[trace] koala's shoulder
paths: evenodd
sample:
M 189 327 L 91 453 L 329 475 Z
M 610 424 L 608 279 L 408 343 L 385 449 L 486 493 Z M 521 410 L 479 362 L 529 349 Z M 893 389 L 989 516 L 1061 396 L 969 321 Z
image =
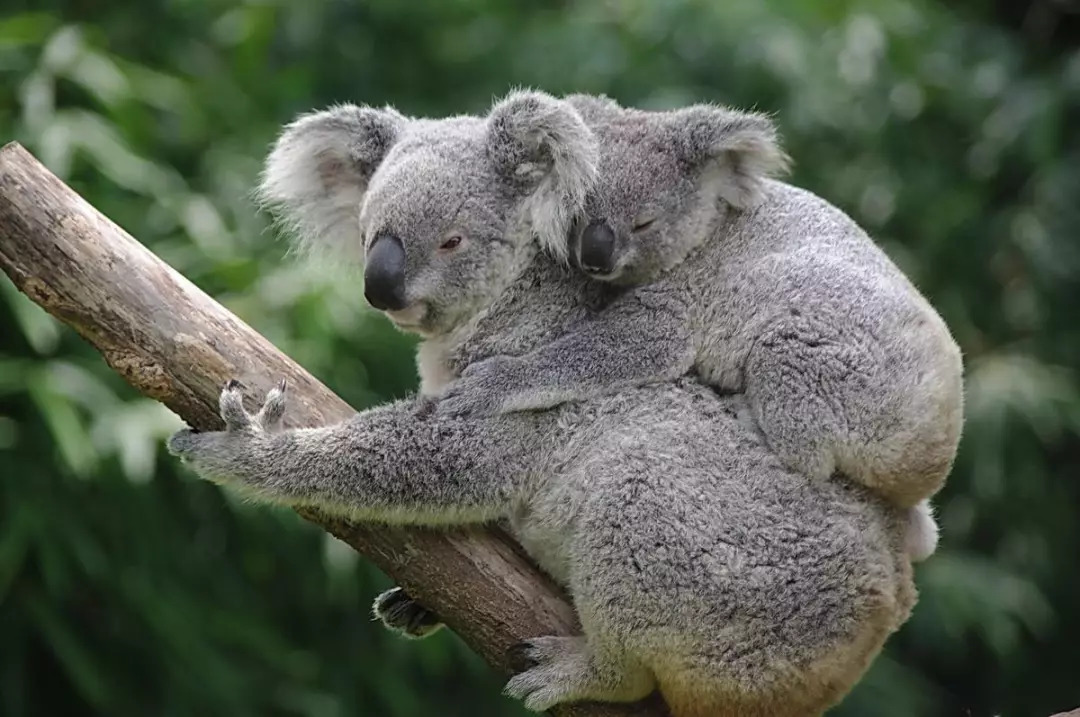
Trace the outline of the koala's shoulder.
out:
M 755 208 L 744 215 L 743 222 L 759 231 L 775 231 L 794 232 L 802 236 L 833 237 L 837 238 L 850 237 L 866 238 L 866 234 L 850 216 L 838 207 L 811 191 L 778 180 L 768 179 L 763 182 L 763 199 Z

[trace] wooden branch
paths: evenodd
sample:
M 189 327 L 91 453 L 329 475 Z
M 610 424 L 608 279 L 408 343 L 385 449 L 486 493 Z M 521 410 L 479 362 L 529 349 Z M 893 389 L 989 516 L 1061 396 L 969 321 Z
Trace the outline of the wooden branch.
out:
M 102 215 L 16 143 L 0 148 L 0 266 L 22 292 L 74 329 L 102 353 L 108 365 L 142 393 L 164 403 L 196 429 L 221 429 L 216 405 L 220 388 L 229 377 L 240 378 L 254 395 L 261 397 L 274 381 L 286 376 L 290 384 L 290 425 L 323 425 L 347 418 L 356 412 L 288 357 Z M 300 513 L 364 554 L 425 605 L 437 611 L 441 618 L 492 666 L 508 674 L 507 649 L 517 641 L 540 635 L 577 633 L 573 611 L 559 591 L 529 563 L 511 540 L 496 531 L 430 531 L 348 523 L 306 510 Z M 647 705 L 568 705 L 554 711 L 561 717 L 660 716 L 666 712 L 658 698 Z

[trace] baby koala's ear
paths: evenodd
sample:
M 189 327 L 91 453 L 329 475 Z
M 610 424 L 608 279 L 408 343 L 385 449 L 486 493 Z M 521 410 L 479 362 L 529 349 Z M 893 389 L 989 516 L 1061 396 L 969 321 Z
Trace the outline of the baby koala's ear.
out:
M 337 257 L 362 259 L 363 249 L 359 226 L 360 205 L 371 177 L 403 132 L 409 120 L 392 108 L 377 109 L 347 104 L 301 116 L 284 127 L 266 161 L 256 199 L 286 227 L 296 249 L 305 253 L 330 254 Z
M 763 114 L 747 112 L 711 105 L 695 105 L 672 113 L 669 121 L 680 153 L 687 162 L 701 171 L 699 182 L 709 185 L 729 204 L 739 209 L 751 208 L 760 198 L 764 179 L 785 173 L 791 161 L 780 145 L 777 129 L 771 118 Z
M 488 116 L 486 141 L 488 157 L 496 172 L 524 201 L 522 208 L 543 247 L 559 258 L 567 258 L 566 237 L 574 220 L 583 210 L 586 195 L 596 182 L 599 157 L 598 143 L 579 113 L 568 103 L 545 93 L 530 91 L 514 91 L 495 105 Z

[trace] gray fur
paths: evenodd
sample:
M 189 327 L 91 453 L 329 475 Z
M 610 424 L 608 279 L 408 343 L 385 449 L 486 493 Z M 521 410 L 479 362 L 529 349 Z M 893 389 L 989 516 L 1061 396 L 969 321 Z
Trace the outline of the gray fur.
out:
M 616 232 L 617 269 L 605 281 L 631 286 L 594 320 L 524 356 L 498 358 L 472 365 L 444 396 L 439 409 L 444 415 L 539 409 L 691 373 L 723 391 L 744 393 L 771 447 L 788 467 L 820 480 L 841 472 L 912 512 L 911 552 L 915 559 L 925 558 L 936 548 L 937 528 L 926 500 L 942 486 L 955 456 L 962 424 L 962 366 L 960 352 L 943 321 L 905 276 L 849 217 L 819 197 L 764 176 L 784 163 L 766 118 L 703 105 L 665 113 L 622 109 L 607 99 L 573 97 L 601 141 L 601 180 L 588 199 L 586 220 L 606 219 Z
M 677 717 L 816 715 L 840 699 L 862 674 L 889 634 L 905 620 L 916 597 L 904 551 L 903 513 L 854 483 L 814 481 L 784 467 L 764 442 L 741 395 L 721 396 L 691 377 L 623 388 L 544 411 L 455 417 L 421 409 L 409 400 L 363 412 L 344 424 L 281 431 L 277 405 L 251 415 L 242 405 L 238 385 L 227 386 L 221 399 L 228 430 L 211 433 L 180 432 L 168 446 L 199 474 L 262 501 L 320 508 L 351 519 L 433 526 L 505 521 L 538 565 L 569 590 L 584 632 L 578 639 L 537 635 L 519 650 L 530 663 L 506 688 L 535 711 L 577 699 L 631 701 L 658 687 Z M 391 316 L 425 337 L 418 356 L 423 392 L 435 396 L 469 366 L 485 359 L 512 360 L 600 315 L 622 292 L 550 260 L 531 236 L 531 207 L 566 200 L 566 191 L 532 175 L 524 188 L 493 167 L 482 118 L 454 118 L 442 121 L 414 120 L 362 189 L 358 234 L 391 229 L 406 245 L 411 322 Z M 447 232 L 465 232 L 464 250 L 447 260 L 437 249 Z M 567 154 L 563 147 L 546 153 L 557 166 Z

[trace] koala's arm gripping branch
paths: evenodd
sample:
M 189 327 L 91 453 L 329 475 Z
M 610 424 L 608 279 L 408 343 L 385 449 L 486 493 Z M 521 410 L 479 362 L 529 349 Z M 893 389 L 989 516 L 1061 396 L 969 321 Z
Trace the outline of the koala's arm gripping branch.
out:
M 103 216 L 16 143 L 0 148 L 0 267 L 23 293 L 74 329 L 100 351 L 110 366 L 142 393 L 164 403 L 195 428 L 220 430 L 217 403 L 222 384 L 233 376 L 245 382 L 253 397 L 261 397 L 275 380 L 286 377 L 290 385 L 289 424 L 315 426 L 340 421 L 355 411 L 285 355 Z M 495 531 L 439 532 L 351 524 L 306 510 L 302 514 L 371 559 L 418 600 L 432 609 L 495 668 L 508 672 L 507 649 L 517 641 L 544 634 L 574 634 L 573 612 L 558 591 L 523 558 L 512 542 Z M 666 714 L 658 705 L 578 705 L 561 708 L 556 714 L 569 717 Z

